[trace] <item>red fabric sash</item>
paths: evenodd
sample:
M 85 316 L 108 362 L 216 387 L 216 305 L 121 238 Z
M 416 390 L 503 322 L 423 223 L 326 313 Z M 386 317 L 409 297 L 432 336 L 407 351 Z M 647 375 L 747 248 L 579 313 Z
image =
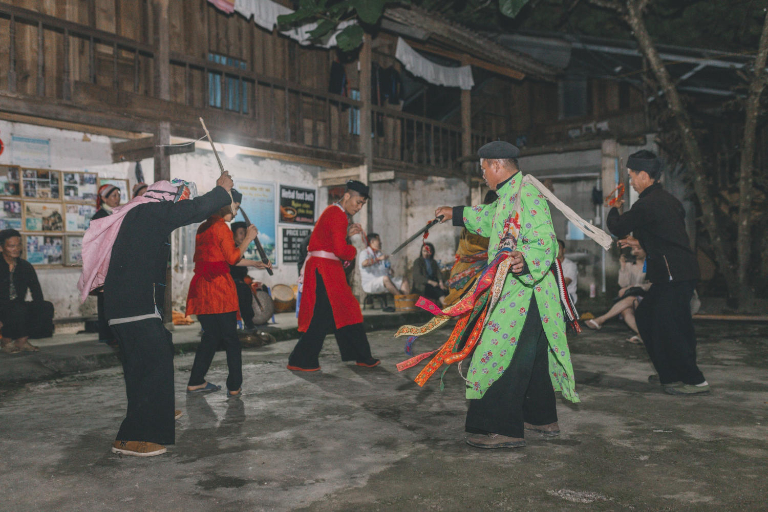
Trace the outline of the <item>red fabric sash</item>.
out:
M 209 281 L 210 281 L 216 277 L 228 274 L 230 271 L 230 267 L 225 261 L 204 261 L 200 262 L 197 262 L 194 269 L 195 277 L 200 277 Z

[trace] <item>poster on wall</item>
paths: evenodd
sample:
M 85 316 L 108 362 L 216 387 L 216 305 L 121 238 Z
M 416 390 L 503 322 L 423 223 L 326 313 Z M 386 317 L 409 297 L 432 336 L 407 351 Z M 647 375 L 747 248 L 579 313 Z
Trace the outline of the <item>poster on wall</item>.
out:
M 25 202 L 25 231 L 63 231 L 64 227 L 64 221 L 62 213 L 62 205 L 60 204 Z
M 280 187 L 280 222 L 285 223 L 306 224 L 310 225 L 314 224 L 315 218 L 316 191 L 312 189 L 307 189 L 282 185 Z
M 97 210 L 95 206 L 89 205 L 69 204 L 65 206 L 65 230 L 69 232 L 76 232 L 85 231 L 88 229 L 91 219 Z
M 27 198 L 44 199 L 60 199 L 60 190 L 59 171 L 54 171 L 27 169 L 22 169 L 22 175 L 23 179 L 22 182 L 23 196 Z
M 20 201 L 4 200 L 0 202 L 0 230 L 13 229 L 21 231 L 22 229 L 22 205 Z
M 306 237 L 310 235 L 312 230 L 308 228 L 282 228 L 282 259 L 284 263 L 297 263 L 299 259 L 300 244 Z
M 120 190 L 120 204 L 126 204 L 130 200 L 128 186 L 128 180 L 122 179 L 100 178 L 99 177 L 98 182 L 99 189 L 103 184 L 109 184 L 118 187 Z
M 0 195 L 7 196 L 20 196 L 20 169 L 17 167 L 4 165 L 0 165 Z
M 12 161 L 16 164 L 22 166 L 41 168 L 50 168 L 50 140 L 46 139 L 41 139 L 12 135 L 11 140 Z
M 82 244 L 83 236 L 66 236 L 65 265 L 82 265 Z
M 243 194 L 241 208 L 248 215 L 249 219 L 259 230 L 259 239 L 267 255 L 273 266 L 277 266 L 276 255 L 276 211 L 275 184 L 245 180 L 238 180 L 236 189 Z M 244 257 L 250 259 L 259 260 L 255 245 L 251 243 Z M 236 220 L 243 220 L 240 215 Z
M 33 265 L 60 265 L 63 261 L 63 248 L 61 236 L 35 235 L 26 235 L 26 260 Z
M 65 172 L 62 174 L 63 188 L 63 197 L 65 201 L 92 202 L 95 204 L 96 200 L 98 186 L 96 173 L 69 173 Z

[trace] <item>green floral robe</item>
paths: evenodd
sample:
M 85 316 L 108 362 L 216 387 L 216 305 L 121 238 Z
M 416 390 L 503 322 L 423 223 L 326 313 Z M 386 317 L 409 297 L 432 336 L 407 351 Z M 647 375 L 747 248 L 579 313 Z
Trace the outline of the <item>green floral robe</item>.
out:
M 472 359 L 467 376 L 467 399 L 479 399 L 494 382 L 499 379 L 511 361 L 524 324 L 531 296 L 535 297 L 549 345 L 549 372 L 554 389 L 561 392 L 565 398 L 573 402 L 578 402 L 571 360 L 565 333 L 566 324 L 558 293 L 555 277 L 549 270 L 557 254 L 558 246 L 547 201 L 532 184 L 525 184 L 522 191 L 519 235 L 516 250 L 522 252 L 530 273 L 518 276 L 508 273 L 499 301 L 489 315 Z M 514 212 L 514 205 L 521 186 L 522 173 L 518 173 L 497 191 L 499 198 L 492 204 L 463 208 L 463 223 L 468 230 L 490 239 L 488 254 L 489 263 L 497 256 L 505 222 Z

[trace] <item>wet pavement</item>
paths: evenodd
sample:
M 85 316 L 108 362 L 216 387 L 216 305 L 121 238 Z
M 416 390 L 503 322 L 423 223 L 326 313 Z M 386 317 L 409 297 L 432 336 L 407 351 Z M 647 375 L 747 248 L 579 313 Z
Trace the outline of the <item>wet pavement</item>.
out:
M 189 397 L 183 392 L 194 355 L 176 357 L 177 407 L 186 413 L 177 423 L 177 442 L 166 455 L 148 459 L 121 457 L 108 451 L 126 407 L 121 370 L 113 368 L 15 387 L 0 388 L 0 472 L 3 476 L 1 510 L 80 511 L 118 510 L 177 511 L 227 510 L 466 510 L 766 510 L 768 446 L 768 324 L 699 322 L 699 363 L 713 389 L 709 396 L 672 397 L 646 381 L 652 370 L 643 348 L 623 342 L 630 333 L 614 322 L 598 332 L 587 331 L 570 342 L 582 404 L 557 403 L 562 435 L 554 440 L 531 434 L 523 449 L 483 451 L 465 445 L 463 383 L 454 367 L 447 372 L 442 393 L 436 376 L 422 389 L 411 381 L 419 369 L 398 373 L 394 365 L 405 358 L 402 340 L 393 339 L 391 330 L 371 334 L 374 354 L 383 359 L 383 366 L 369 370 L 340 362 L 334 340 L 329 336 L 321 358 L 323 372 L 297 375 L 284 369 L 292 341 L 244 351 L 245 397 L 228 401 L 223 393 Z M 222 385 L 227 376 L 223 353 L 218 353 L 208 379 Z M 416 351 L 433 349 L 447 337 L 446 329 L 418 340 Z

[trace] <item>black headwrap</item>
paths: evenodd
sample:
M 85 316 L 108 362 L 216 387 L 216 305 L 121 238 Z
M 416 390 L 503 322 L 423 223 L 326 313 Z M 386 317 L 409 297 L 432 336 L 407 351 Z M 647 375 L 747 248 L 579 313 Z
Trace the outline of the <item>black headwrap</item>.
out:
M 246 229 L 248 228 L 248 226 L 245 222 L 241 221 L 236 221 L 238 222 L 232 222 L 230 225 L 231 230 L 234 234 L 239 228 Z
M 630 155 L 627 161 L 627 168 L 636 172 L 645 171 L 652 179 L 657 180 L 660 178 L 661 172 L 661 163 L 658 157 L 650 151 L 644 150 Z
M 369 198 L 369 187 L 363 183 L 359 181 L 355 180 L 350 180 L 346 182 L 346 189 L 351 190 L 356 192 L 366 199 Z
M 242 203 L 242 193 L 233 188 L 231 190 L 232 198 L 235 203 Z

